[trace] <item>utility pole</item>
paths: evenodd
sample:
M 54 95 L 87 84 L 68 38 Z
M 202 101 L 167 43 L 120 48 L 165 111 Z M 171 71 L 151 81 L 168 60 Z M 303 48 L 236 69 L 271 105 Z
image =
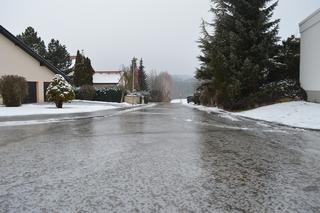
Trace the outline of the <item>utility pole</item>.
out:
M 134 87 L 135 77 L 134 79 L 135 72 L 134 74 L 135 70 L 135 58 L 133 58 L 132 61 L 132 66 L 131 64 L 132 68 L 132 94 L 134 91 Z

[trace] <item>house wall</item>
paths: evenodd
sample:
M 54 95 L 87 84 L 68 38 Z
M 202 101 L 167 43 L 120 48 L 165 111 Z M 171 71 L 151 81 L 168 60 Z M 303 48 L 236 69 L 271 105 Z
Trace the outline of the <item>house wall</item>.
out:
M 7 75 L 17 75 L 25 77 L 27 81 L 37 82 L 37 96 L 38 102 L 44 102 L 44 90 L 43 83 L 51 81 L 55 74 L 45 66 L 40 66 L 40 63 L 35 59 L 1 34 L 0 35 L 0 76 Z
M 300 80 L 302 87 L 307 91 L 309 101 L 320 102 L 320 10 L 318 10 L 300 24 L 301 40 L 301 55 Z

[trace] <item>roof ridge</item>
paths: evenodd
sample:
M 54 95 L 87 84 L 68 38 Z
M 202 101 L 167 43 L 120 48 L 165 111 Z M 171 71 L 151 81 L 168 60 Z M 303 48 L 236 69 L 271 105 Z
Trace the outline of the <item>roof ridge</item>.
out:
M 40 62 L 40 66 L 45 66 L 54 73 L 62 75 L 65 78 L 69 80 L 69 76 L 68 78 L 62 71 L 57 68 L 44 58 L 38 54 L 29 47 L 19 39 L 11 33 L 5 28 L 1 25 L 0 26 L 0 33 L 5 36 L 5 37 L 27 53 L 39 62 Z

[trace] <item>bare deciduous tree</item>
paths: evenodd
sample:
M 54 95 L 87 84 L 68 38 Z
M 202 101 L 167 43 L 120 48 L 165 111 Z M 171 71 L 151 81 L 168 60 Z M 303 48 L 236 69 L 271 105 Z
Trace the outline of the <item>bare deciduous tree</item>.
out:
M 171 98 L 170 96 L 172 87 L 172 79 L 169 73 L 165 72 L 162 72 L 159 74 L 158 75 L 156 71 L 151 71 L 148 77 L 148 82 L 151 93 L 151 101 L 158 102 L 169 102 Z

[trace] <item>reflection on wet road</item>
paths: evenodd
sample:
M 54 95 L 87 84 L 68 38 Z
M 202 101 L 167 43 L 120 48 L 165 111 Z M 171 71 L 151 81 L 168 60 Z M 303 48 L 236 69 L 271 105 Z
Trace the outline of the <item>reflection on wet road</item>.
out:
M 103 118 L 76 120 L 59 123 L 10 127 L 0 127 L 0 212 L 286 212 L 320 212 L 320 133 L 294 129 L 241 119 L 230 119 L 196 110 L 179 105 L 167 104 Z

